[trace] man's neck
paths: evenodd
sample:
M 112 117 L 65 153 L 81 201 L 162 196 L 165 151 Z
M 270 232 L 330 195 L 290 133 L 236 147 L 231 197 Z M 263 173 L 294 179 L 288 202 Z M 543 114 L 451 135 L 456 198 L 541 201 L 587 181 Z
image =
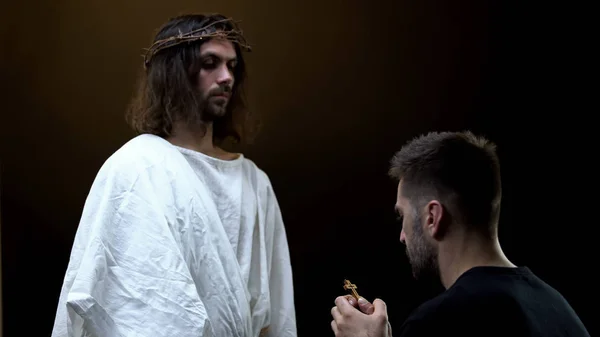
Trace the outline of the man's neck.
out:
M 230 153 L 213 144 L 213 128 L 212 124 L 208 124 L 195 126 L 186 125 L 177 123 L 173 127 L 173 131 L 171 136 L 166 138 L 170 143 L 177 146 L 199 152 L 212 157 L 225 160 L 231 160 L 236 158 L 240 155 Z
M 441 281 L 444 287 L 447 289 L 452 286 L 459 277 L 465 272 L 474 267 L 483 266 L 510 267 L 517 267 L 510 262 L 504 254 L 496 237 L 489 239 L 485 239 L 477 234 L 464 232 L 455 234 L 439 246 L 439 253 L 438 258 Z

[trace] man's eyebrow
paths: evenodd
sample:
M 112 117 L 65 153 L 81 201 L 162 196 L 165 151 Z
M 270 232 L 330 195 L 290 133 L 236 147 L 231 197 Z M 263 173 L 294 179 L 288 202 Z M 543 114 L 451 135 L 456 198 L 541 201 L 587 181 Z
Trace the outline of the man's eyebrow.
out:
M 221 60 L 226 60 L 227 62 L 236 61 L 237 61 L 237 56 L 235 56 L 232 58 L 228 59 L 216 53 L 212 52 L 208 51 L 210 52 L 205 52 L 200 55 L 201 58 L 205 58 L 210 57 L 215 58 Z
M 403 215 L 401 210 L 396 204 L 394 207 L 394 210 L 396 214 L 401 216 Z

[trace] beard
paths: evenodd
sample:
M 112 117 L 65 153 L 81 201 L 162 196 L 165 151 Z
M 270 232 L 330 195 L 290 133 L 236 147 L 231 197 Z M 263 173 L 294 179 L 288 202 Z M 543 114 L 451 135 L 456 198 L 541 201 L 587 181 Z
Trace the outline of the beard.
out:
M 226 98 L 219 96 L 225 93 L 231 94 L 231 89 L 228 87 L 221 87 L 216 89 L 212 90 L 203 98 L 201 115 L 204 122 L 212 122 L 225 116 L 227 112 L 227 108 L 230 100 L 230 98 Z
M 406 245 L 407 254 L 412 270 L 413 275 L 416 279 L 421 280 L 426 279 L 439 278 L 439 271 L 437 250 L 435 246 L 427 241 L 424 234 L 420 215 L 417 215 L 413 220 L 413 234 L 409 245 Z
M 216 119 L 223 117 L 226 113 L 228 100 L 221 98 L 210 97 L 205 100 L 203 112 L 203 116 L 209 121 L 213 121 Z

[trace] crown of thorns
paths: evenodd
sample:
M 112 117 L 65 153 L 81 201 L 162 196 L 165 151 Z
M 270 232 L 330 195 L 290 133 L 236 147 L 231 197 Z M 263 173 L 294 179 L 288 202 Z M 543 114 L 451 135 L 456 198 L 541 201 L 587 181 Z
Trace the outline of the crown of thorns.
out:
M 185 33 L 179 32 L 179 34 L 163 39 L 154 42 L 150 48 L 146 49 L 146 53 L 143 55 L 144 59 L 144 68 L 147 68 L 153 57 L 162 50 L 185 43 L 189 43 L 206 39 L 217 38 L 226 39 L 238 45 L 238 46 L 246 51 L 251 51 L 251 47 L 247 42 L 242 32 L 238 27 L 237 23 L 230 18 L 215 21 L 201 28 Z M 214 26 L 226 22 L 230 22 L 232 29 L 223 28 L 217 28 Z

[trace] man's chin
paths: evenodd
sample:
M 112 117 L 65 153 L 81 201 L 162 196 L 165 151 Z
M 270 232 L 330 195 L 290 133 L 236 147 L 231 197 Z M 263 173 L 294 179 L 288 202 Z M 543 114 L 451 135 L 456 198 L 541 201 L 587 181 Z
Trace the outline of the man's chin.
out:
M 206 111 L 208 115 L 214 119 L 222 117 L 226 114 L 226 105 L 214 104 L 210 104 L 207 110 Z

